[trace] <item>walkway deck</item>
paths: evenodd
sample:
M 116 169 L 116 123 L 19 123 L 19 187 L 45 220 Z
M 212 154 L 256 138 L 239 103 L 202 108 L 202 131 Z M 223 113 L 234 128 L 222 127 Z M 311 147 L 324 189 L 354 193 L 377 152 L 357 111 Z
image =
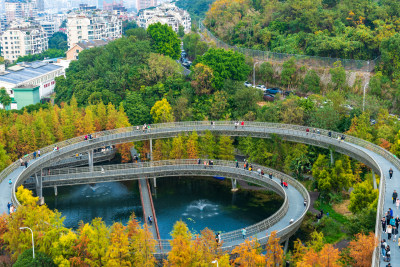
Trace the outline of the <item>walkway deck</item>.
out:
M 152 199 L 150 188 L 148 183 L 148 179 L 140 179 L 139 182 L 139 187 L 142 205 L 144 222 L 148 225 L 150 231 L 155 239 L 160 239 L 160 235 L 158 229 L 158 225 L 156 219 L 156 214 L 154 208 L 153 210 L 154 204 L 153 206 L 151 197 Z M 153 218 L 153 223 L 150 224 L 147 217 L 151 215 Z
M 143 212 L 143 220 L 148 226 L 150 231 L 155 239 L 160 239 L 159 229 L 158 228 L 158 224 L 153 202 L 152 199 L 151 190 L 149 184 L 148 179 L 142 178 L 143 179 L 139 179 L 139 189 L 142 206 Z M 133 147 L 130 150 L 132 158 L 138 154 L 137 150 Z M 150 216 L 150 214 L 153 218 L 153 222 L 150 224 L 148 221 L 148 216 Z

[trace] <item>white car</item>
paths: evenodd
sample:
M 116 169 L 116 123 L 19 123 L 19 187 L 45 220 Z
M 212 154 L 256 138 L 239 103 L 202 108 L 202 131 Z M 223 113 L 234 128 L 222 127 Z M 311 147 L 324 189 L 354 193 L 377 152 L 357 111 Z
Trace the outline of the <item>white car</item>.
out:
M 252 87 L 253 86 L 250 82 L 246 81 L 245 83 L 244 81 L 244 85 L 247 87 Z
M 266 91 L 267 87 L 266 89 L 265 85 L 257 85 L 256 88 L 262 90 L 262 91 Z

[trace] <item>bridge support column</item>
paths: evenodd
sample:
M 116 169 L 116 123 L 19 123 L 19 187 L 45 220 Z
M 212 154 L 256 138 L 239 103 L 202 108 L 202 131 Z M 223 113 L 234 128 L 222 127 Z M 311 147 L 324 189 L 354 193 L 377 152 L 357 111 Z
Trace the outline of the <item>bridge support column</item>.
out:
M 92 149 L 88 151 L 88 159 L 89 171 L 92 172 L 93 172 L 93 151 Z
M 289 237 L 285 242 L 284 248 L 284 252 L 287 253 L 289 241 Z
M 54 187 L 54 191 L 56 197 L 58 194 L 58 189 L 56 185 Z
M 330 157 L 331 165 L 334 165 L 334 161 L 333 152 L 334 151 L 330 150 Z
M 237 185 L 237 180 L 232 178 L 231 180 L 232 184 L 232 188 L 231 191 L 237 191 L 238 190 Z
M 372 169 L 372 177 L 374 189 L 377 189 L 377 184 L 374 171 Z
M 155 189 L 157 187 L 156 178 L 153 178 L 153 185 Z
M 153 161 L 153 149 L 152 144 L 152 140 L 150 137 L 150 146 L 149 144 L 150 148 L 150 160 Z
M 36 184 L 36 191 L 37 195 L 39 198 L 39 205 L 43 205 L 44 203 L 44 201 L 42 189 L 42 174 L 43 170 L 41 169 L 39 177 L 36 172 L 35 174 Z

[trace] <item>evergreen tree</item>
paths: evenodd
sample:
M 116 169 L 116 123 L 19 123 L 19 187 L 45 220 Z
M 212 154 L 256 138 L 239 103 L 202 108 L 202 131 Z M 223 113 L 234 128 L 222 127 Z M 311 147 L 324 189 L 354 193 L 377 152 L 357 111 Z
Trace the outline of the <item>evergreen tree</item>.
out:
M 219 138 L 218 147 L 218 158 L 224 160 L 233 160 L 234 158 L 234 150 L 233 141 L 231 137 L 227 136 L 222 136 Z

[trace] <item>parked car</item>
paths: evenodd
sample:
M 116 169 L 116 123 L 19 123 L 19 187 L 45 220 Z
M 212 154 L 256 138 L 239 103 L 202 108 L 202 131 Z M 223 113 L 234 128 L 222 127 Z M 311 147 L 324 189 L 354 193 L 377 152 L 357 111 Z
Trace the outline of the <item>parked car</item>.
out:
M 266 89 L 265 85 L 257 85 L 256 88 L 262 90 L 262 91 L 266 91 Z
M 272 102 L 274 101 L 275 96 L 270 94 L 264 94 L 263 98 L 265 101 Z
M 282 92 L 280 88 L 268 88 L 267 90 L 266 88 L 266 93 L 273 94 L 281 93 Z
M 250 82 L 246 81 L 245 80 L 244 85 L 247 87 L 252 87 L 252 84 Z
M 347 109 L 352 110 L 353 110 L 353 107 L 351 105 L 347 104 L 343 106 Z
M 183 62 L 182 65 L 183 66 L 188 69 L 191 67 L 192 63 L 192 62 L 187 60 Z

